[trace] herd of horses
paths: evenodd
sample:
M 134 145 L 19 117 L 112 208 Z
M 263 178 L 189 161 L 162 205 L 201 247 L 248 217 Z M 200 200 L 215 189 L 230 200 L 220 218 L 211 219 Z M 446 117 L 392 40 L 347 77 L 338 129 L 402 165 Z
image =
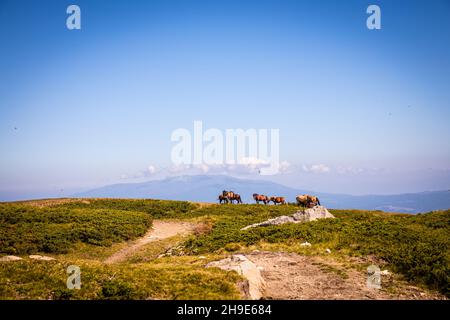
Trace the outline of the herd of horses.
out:
M 270 204 L 271 202 L 275 205 L 280 204 L 287 204 L 285 197 L 275 196 L 268 196 L 260 194 L 254 193 L 253 198 L 258 205 L 261 202 L 265 204 Z M 301 206 L 311 208 L 315 206 L 320 205 L 320 202 L 317 196 L 304 194 L 296 196 L 296 203 Z M 220 204 L 225 203 L 229 203 L 233 204 L 235 200 L 237 203 L 243 203 L 240 195 L 232 191 L 223 190 L 221 195 L 220 193 L 218 199 Z

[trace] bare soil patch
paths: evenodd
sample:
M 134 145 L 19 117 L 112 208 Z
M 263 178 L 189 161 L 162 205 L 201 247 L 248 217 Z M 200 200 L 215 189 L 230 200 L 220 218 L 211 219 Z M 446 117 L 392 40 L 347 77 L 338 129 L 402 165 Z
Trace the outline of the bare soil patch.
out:
M 247 255 L 250 260 L 257 265 L 265 282 L 265 294 L 264 298 L 269 299 L 351 299 L 443 299 L 444 297 L 436 293 L 432 293 L 410 285 L 406 286 L 395 283 L 398 289 L 393 292 L 383 287 L 383 283 L 392 288 L 394 280 L 392 276 L 382 276 L 382 289 L 369 288 L 366 283 L 367 278 L 366 274 L 353 268 L 347 268 L 340 263 L 316 256 L 302 256 L 294 253 L 276 252 L 254 252 Z
M 193 232 L 196 225 L 191 223 L 186 222 L 170 221 L 162 221 L 154 220 L 152 227 L 144 236 L 130 243 L 129 245 L 110 256 L 104 262 L 108 264 L 120 262 L 126 260 L 130 256 L 137 251 L 143 246 L 151 242 L 161 240 L 172 237 L 177 235 L 188 234 Z

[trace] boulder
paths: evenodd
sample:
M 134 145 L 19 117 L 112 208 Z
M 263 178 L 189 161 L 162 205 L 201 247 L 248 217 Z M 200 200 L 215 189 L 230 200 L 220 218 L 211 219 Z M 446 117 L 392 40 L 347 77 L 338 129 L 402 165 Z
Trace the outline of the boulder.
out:
M 265 289 L 265 284 L 264 280 L 261 275 L 260 270 L 257 266 L 244 255 L 240 254 L 237 254 L 232 256 L 218 261 L 214 261 L 207 264 L 206 267 L 217 267 L 224 270 L 231 271 L 235 271 L 239 274 L 243 276 L 248 282 L 248 292 L 246 292 L 250 299 L 257 300 L 262 299 Z
M 246 230 L 250 228 L 263 226 L 278 225 L 288 223 L 297 223 L 313 221 L 318 219 L 327 218 L 335 218 L 325 207 L 321 206 L 316 206 L 314 207 L 303 210 L 299 210 L 290 216 L 281 216 L 271 219 L 267 220 L 263 222 L 250 225 L 243 228 L 240 230 Z
M 316 207 L 305 209 L 307 210 L 300 210 L 293 214 L 293 215 L 294 220 L 301 222 L 306 222 L 313 221 L 318 219 L 327 218 L 334 218 L 334 217 L 325 207 L 321 206 L 314 206 Z

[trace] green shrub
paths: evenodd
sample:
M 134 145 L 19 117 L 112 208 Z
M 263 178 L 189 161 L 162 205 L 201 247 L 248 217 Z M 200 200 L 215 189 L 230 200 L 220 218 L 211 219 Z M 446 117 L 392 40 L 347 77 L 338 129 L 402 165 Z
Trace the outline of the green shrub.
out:
M 219 252 L 223 250 L 234 252 L 242 247 L 264 242 L 288 245 L 297 242 L 309 241 L 313 246 L 326 246 L 338 253 L 363 256 L 373 255 L 386 261 L 392 270 L 402 274 L 411 282 L 421 283 L 450 296 L 450 210 L 416 215 L 389 214 L 379 211 L 331 210 L 337 219 L 323 219 L 307 223 L 262 227 L 241 231 L 244 226 L 279 216 L 293 214 L 298 208 L 293 205 L 280 206 L 248 205 L 216 205 L 204 206 L 182 201 L 115 199 L 91 199 L 87 201 L 76 201 L 43 208 L 22 204 L 0 204 L 0 254 L 26 254 L 40 252 L 65 253 L 77 242 L 99 246 L 108 246 L 116 242 L 125 241 L 143 235 L 150 226 L 152 218 L 167 218 L 184 219 L 199 218 L 210 223 L 206 232 L 199 232 L 185 242 L 185 252 L 196 254 Z M 140 269 L 136 269 L 134 275 L 112 282 L 99 281 L 102 286 L 95 289 L 95 298 L 107 297 L 120 299 L 145 297 L 151 293 L 127 286 Z M 197 294 L 192 294 L 171 286 L 158 277 L 165 270 L 148 268 L 140 277 L 145 280 L 152 273 L 152 295 L 160 291 L 164 297 L 178 298 L 202 296 L 201 289 Z M 209 287 L 211 283 L 198 280 L 198 272 L 190 279 L 197 282 L 192 290 L 203 286 L 209 290 L 216 290 L 222 276 L 214 277 L 214 287 Z M 174 269 L 165 275 L 174 279 L 177 286 L 192 275 Z M 62 286 L 62 290 L 54 293 L 55 298 L 68 299 L 70 294 L 64 291 Z M 229 294 L 234 294 L 229 282 L 226 289 Z M 210 297 L 222 294 L 220 289 Z M 25 294 L 18 289 L 17 296 Z
M 412 215 L 400 215 L 375 212 L 351 210 L 331 210 L 337 219 L 324 219 L 306 223 L 261 227 L 240 231 L 243 226 L 262 221 L 277 215 L 289 214 L 289 206 L 280 207 L 248 206 L 234 206 L 233 210 L 224 207 L 208 208 L 209 214 L 219 211 L 223 214 L 215 223 L 211 233 L 194 238 L 190 238 L 185 244 L 192 253 L 214 252 L 223 248 L 227 250 L 236 249 L 236 244 L 252 245 L 262 241 L 273 243 L 290 243 L 294 241 L 307 241 L 313 244 L 326 244 L 332 249 L 355 255 L 374 255 L 383 259 L 391 265 L 393 270 L 404 275 L 406 279 L 413 282 L 426 284 L 429 288 L 438 289 L 449 297 L 450 269 L 450 210 L 442 212 L 433 212 L 416 216 Z
M 56 207 L 46 207 L 42 208 L 23 205 L 0 204 L 0 253 L 13 254 L 27 254 L 39 252 L 54 253 L 66 253 L 77 241 L 93 245 L 108 246 L 115 242 L 132 239 L 144 234 L 151 225 L 152 217 L 145 213 L 110 209 L 91 209 Z
M 64 203 L 57 206 L 61 208 L 73 209 L 75 208 L 86 209 L 103 209 L 120 210 L 145 213 L 149 214 L 154 218 L 182 218 L 199 206 L 196 204 L 185 201 L 151 200 L 153 199 L 91 199 L 87 201 L 80 201 Z
M 129 300 L 134 296 L 133 291 L 133 287 L 129 283 L 121 281 L 115 280 L 109 280 L 102 283 L 100 296 L 102 299 L 115 300 Z

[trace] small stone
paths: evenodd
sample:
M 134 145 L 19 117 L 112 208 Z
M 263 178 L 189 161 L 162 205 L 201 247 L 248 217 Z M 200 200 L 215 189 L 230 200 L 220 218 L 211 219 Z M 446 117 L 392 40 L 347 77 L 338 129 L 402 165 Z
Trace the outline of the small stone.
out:
M 308 242 L 303 242 L 305 243 L 301 243 L 301 246 L 310 246 L 312 245 Z
M 324 251 L 326 251 L 326 253 L 330 254 L 331 252 L 332 251 L 328 248 Z
M 9 255 L 7 256 L 0 257 L 0 262 L 8 262 L 22 260 L 22 258 L 17 256 Z
M 43 261 L 51 261 L 56 259 L 51 257 L 46 256 L 36 255 L 30 255 L 29 258 L 32 259 Z

